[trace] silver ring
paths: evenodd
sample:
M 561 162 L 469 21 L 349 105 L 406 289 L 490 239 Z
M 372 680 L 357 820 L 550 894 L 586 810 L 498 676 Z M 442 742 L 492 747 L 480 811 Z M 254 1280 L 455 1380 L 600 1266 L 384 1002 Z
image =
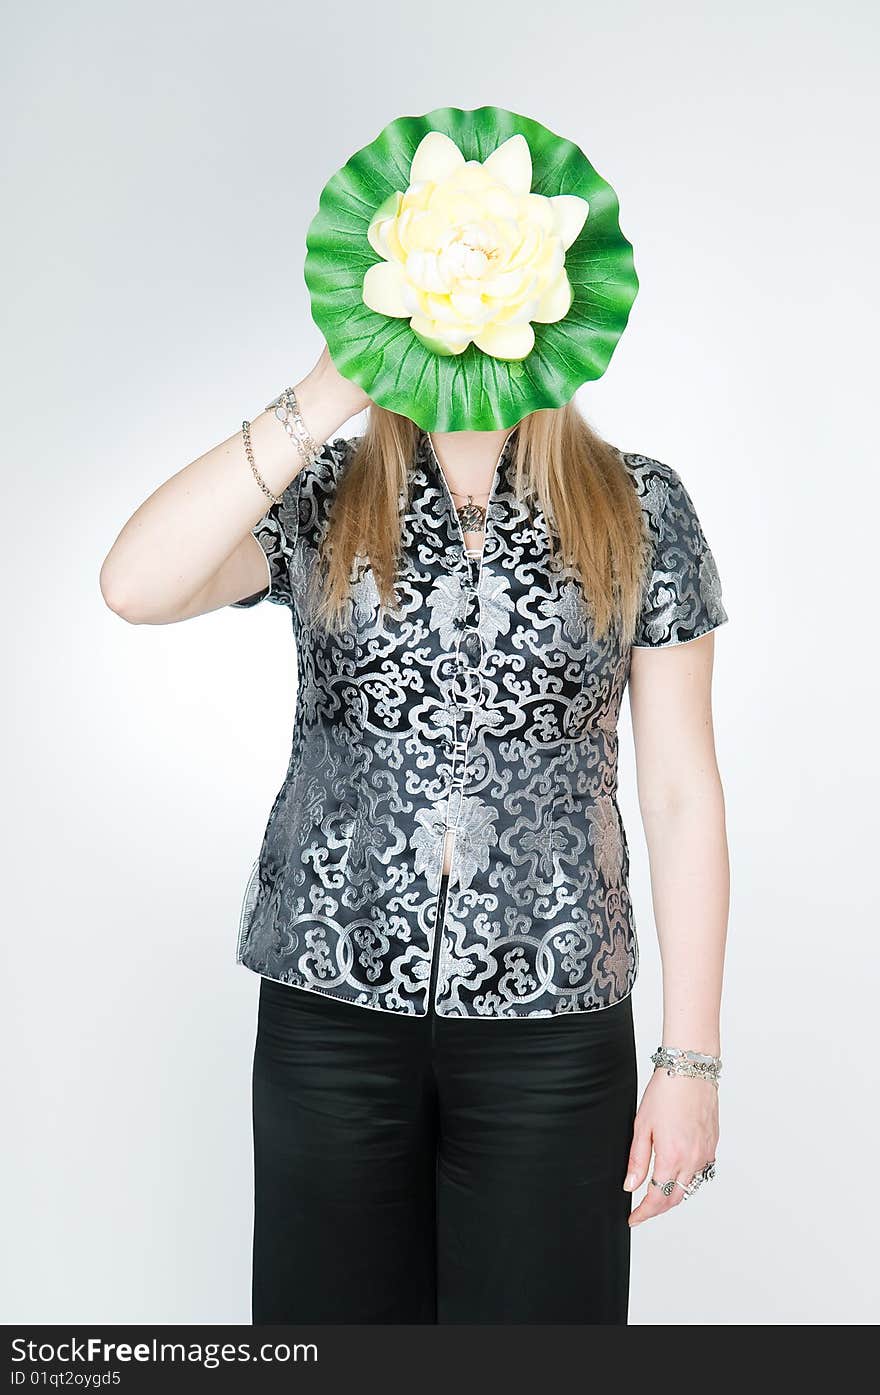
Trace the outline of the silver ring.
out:
M 671 1179 L 663 1183 L 659 1182 L 652 1177 L 651 1179 L 651 1185 L 659 1188 L 664 1196 L 668 1198 L 672 1193 L 677 1183 L 675 1179 Z
M 702 1173 L 698 1173 L 692 1178 L 688 1184 L 684 1184 L 677 1179 L 675 1185 L 679 1187 L 684 1193 L 684 1199 L 688 1199 L 694 1195 L 703 1184 L 704 1178 Z
M 694 1195 L 706 1181 L 713 1180 L 716 1175 L 716 1165 L 714 1159 L 693 1176 L 688 1184 L 684 1184 L 676 1178 L 675 1184 L 684 1192 L 685 1200 Z

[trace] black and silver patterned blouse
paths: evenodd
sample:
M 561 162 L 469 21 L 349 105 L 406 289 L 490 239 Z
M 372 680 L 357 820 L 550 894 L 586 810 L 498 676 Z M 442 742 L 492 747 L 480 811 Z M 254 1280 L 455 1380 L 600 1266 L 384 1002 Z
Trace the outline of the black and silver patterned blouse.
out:
M 356 442 L 333 439 L 253 529 L 269 561 L 268 588 L 235 604 L 248 607 L 265 598 L 290 608 L 298 659 L 298 694 L 289 767 L 272 809 L 242 906 L 236 960 L 260 975 L 370 1008 L 402 1013 L 491 1018 L 529 1017 L 605 1008 L 629 995 L 637 972 L 637 942 L 628 886 L 628 847 L 617 804 L 617 722 L 631 656 L 613 636 L 595 639 L 581 589 L 570 568 L 552 561 L 545 519 L 515 498 L 511 483 L 512 432 L 498 460 L 489 501 L 482 557 L 469 559 L 454 504 L 427 434 L 420 431 L 403 519 L 398 611 L 383 615 L 369 568 L 354 583 L 348 626 L 336 636 L 311 623 L 308 586 L 338 480 Z M 653 546 L 653 569 L 645 588 L 636 644 L 654 647 L 687 642 L 726 622 L 718 573 L 689 495 L 674 469 L 641 455 L 622 455 L 643 509 Z M 446 834 L 455 830 L 445 904 L 439 893 Z

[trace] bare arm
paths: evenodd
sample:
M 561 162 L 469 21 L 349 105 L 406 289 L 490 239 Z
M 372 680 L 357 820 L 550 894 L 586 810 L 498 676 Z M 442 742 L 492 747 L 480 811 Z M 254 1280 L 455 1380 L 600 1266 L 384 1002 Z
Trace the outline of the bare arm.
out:
M 714 634 L 664 649 L 634 649 L 629 690 L 636 755 L 639 801 L 649 855 L 653 904 L 663 964 L 664 1043 L 717 1055 L 720 1049 L 719 1026 L 723 963 L 729 904 L 729 873 L 723 792 L 716 759 L 711 704 Z
M 723 793 L 715 752 L 711 704 L 714 633 L 689 642 L 656 649 L 633 648 L 630 678 L 630 704 L 636 752 L 638 792 L 649 856 L 653 902 L 663 969 L 663 1044 L 718 1055 L 720 1051 L 720 1001 L 729 904 L 729 870 Z M 718 1135 L 716 1090 L 710 1083 L 656 1073 L 648 1085 L 637 1118 L 630 1173 L 637 1187 L 647 1174 L 652 1145 L 655 1153 L 654 1174 L 687 1180 L 713 1158 Z M 684 1199 L 679 1187 L 669 1199 L 651 1187 L 632 1217 L 635 1224 Z
M 109 607 L 129 622 L 139 624 L 168 624 L 202 614 L 260 591 L 266 585 L 266 560 L 251 530 L 266 512 L 270 502 L 256 483 L 246 457 L 240 430 L 179 471 L 150 495 L 125 524 L 102 565 L 100 580 L 102 594 Z M 343 423 L 369 403 L 361 389 L 338 374 L 325 348 L 316 366 L 295 388 L 303 419 L 319 445 L 329 439 Z M 263 411 L 251 422 L 251 440 L 257 467 L 271 492 L 278 497 L 302 468 L 302 458 L 274 414 Z

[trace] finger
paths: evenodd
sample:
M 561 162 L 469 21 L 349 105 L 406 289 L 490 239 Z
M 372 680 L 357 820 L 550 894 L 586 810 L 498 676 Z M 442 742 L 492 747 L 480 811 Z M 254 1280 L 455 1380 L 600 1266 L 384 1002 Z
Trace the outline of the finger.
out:
M 631 1214 L 629 1221 L 631 1227 L 664 1213 L 679 1205 L 684 1198 L 684 1193 L 680 1187 L 674 1185 L 668 1197 L 662 1190 L 662 1184 L 680 1177 L 683 1181 L 685 1170 L 677 1162 L 661 1157 L 655 1158 L 652 1176 L 661 1186 L 649 1185 L 646 1195 Z
M 692 1196 L 705 1181 L 705 1172 L 712 1160 L 712 1154 L 704 1149 L 700 1154 L 693 1154 L 688 1165 L 680 1170 L 679 1175 L 680 1182 L 686 1187 L 693 1187 Z M 683 1191 L 682 1198 L 686 1197 Z
M 624 1183 L 624 1190 L 632 1192 L 641 1186 L 647 1176 L 650 1163 L 652 1142 L 650 1130 L 640 1128 L 636 1126 L 627 1166 L 627 1173 Z
M 640 1205 L 634 1209 L 629 1219 L 630 1226 L 634 1227 L 663 1214 L 677 1207 L 684 1198 L 684 1194 L 679 1187 L 674 1187 L 667 1196 L 661 1188 L 650 1185 Z M 663 1182 L 669 1179 L 662 1177 Z

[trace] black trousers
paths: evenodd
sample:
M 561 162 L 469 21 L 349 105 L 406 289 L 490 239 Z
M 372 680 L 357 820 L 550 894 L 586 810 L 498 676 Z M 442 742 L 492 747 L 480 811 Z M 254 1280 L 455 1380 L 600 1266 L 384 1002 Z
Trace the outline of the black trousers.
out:
M 492 1020 L 404 1016 L 349 1004 L 264 978 L 261 982 L 253 1080 L 255 1172 L 252 1322 L 316 1324 L 625 1324 L 627 1320 L 631 1197 L 622 1190 L 636 1106 L 636 1064 L 630 998 L 607 1009 L 548 1018 Z

